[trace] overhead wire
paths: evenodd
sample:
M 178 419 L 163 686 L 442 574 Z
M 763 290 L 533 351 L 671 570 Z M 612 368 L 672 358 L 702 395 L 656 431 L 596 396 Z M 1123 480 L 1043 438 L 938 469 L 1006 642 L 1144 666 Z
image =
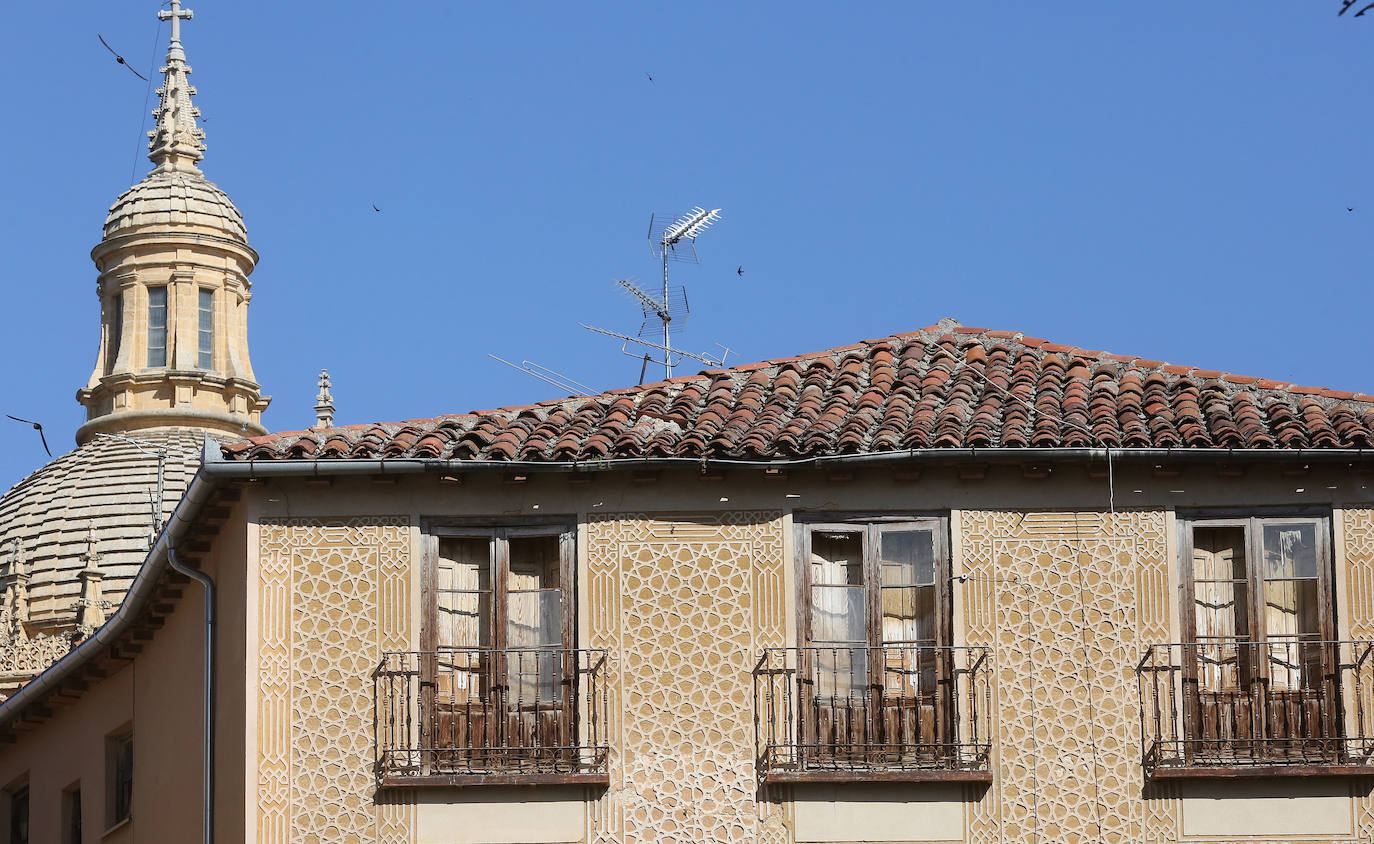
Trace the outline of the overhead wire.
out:
M 150 115 L 148 105 L 152 90 L 152 81 L 157 63 L 158 47 L 161 41 L 161 34 L 163 23 L 159 18 L 155 31 L 147 77 L 148 81 L 145 86 L 145 96 L 133 158 L 131 162 L 131 172 L 130 183 L 134 184 L 137 180 L 138 159 L 145 136 L 145 128 L 147 119 Z M 166 6 L 166 2 L 160 4 Z

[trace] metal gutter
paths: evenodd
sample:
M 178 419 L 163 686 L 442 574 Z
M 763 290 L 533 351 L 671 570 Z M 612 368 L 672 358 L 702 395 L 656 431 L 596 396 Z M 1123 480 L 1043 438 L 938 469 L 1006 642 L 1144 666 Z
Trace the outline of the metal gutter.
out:
M 829 455 L 802 458 L 763 460 L 717 458 L 663 457 L 536 461 L 462 460 L 432 458 L 287 458 L 263 460 L 228 460 L 217 454 L 208 456 L 201 470 L 214 478 L 261 479 L 283 476 L 311 476 L 433 473 L 452 474 L 477 470 L 519 470 L 533 472 L 596 472 L 640 468 L 696 467 L 708 466 L 785 467 L 894 463 L 912 461 L 948 462 L 975 461 L 991 462 L 1076 460 L 1081 461 L 1217 462 L 1354 463 L 1374 461 L 1374 449 L 1347 449 L 1103 448 L 989 448 L 912 449 L 877 453 Z

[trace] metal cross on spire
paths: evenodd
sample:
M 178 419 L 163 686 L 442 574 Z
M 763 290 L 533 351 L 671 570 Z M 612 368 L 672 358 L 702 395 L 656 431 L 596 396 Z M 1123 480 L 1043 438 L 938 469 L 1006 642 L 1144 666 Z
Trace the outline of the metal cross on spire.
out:
M 204 133 L 195 122 L 199 112 L 192 103 L 191 98 L 196 92 L 188 79 L 192 69 L 186 64 L 186 55 L 181 43 L 180 22 L 194 18 L 194 12 L 181 8 L 181 0 L 171 0 L 171 9 L 158 11 L 159 20 L 171 20 L 171 34 L 165 66 L 160 70 L 164 77 L 162 84 L 158 89 L 159 106 L 152 112 L 158 123 L 150 134 L 149 158 L 161 168 L 179 169 L 197 173 L 196 162 L 202 159 L 205 148 Z
M 180 44 L 180 20 L 192 20 L 195 14 L 191 9 L 181 9 L 181 0 L 171 0 L 171 10 L 158 10 L 158 20 L 171 20 L 171 44 Z

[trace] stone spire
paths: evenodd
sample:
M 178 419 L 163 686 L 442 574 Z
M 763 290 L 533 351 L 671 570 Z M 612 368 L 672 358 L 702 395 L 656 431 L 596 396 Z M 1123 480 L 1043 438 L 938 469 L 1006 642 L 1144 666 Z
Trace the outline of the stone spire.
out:
M 76 433 L 78 445 L 101 433 L 126 433 L 161 428 L 180 428 L 212 432 L 234 438 L 263 434 L 260 416 L 271 400 L 263 395 L 248 358 L 247 315 L 252 286 L 249 280 L 259 257 L 248 243 L 241 213 L 225 193 L 206 179 L 198 166 L 205 150 L 183 45 L 180 25 L 193 14 L 173 0 L 169 10 L 158 12 L 160 19 L 171 21 L 171 33 L 149 148 L 154 170 L 117 199 L 106 218 L 102 240 L 91 253 L 100 275 L 101 335 L 93 373 L 76 397 L 87 409 L 87 420 Z
M 332 395 L 330 390 L 331 382 L 327 369 L 322 369 L 319 378 L 319 391 L 317 395 L 317 402 L 314 408 L 317 416 L 316 428 L 324 429 L 333 427 L 335 409 Z
M 196 90 L 187 80 L 193 69 L 187 63 L 180 36 L 180 22 L 193 19 L 193 11 L 181 9 L 181 0 L 171 0 L 171 9 L 158 11 L 159 20 L 171 20 L 171 34 L 165 66 L 160 69 L 164 79 L 158 91 L 160 102 L 152 113 L 156 120 L 156 128 L 149 133 L 149 157 L 160 169 L 164 168 L 199 173 L 195 163 L 203 159 L 205 133 L 197 124 L 196 119 L 201 113 L 190 101 Z
M 79 576 L 81 581 L 81 592 L 77 603 L 76 632 L 79 637 L 86 638 L 105 623 L 105 603 L 102 592 L 103 573 L 99 567 L 100 556 L 96 549 L 96 540 L 93 526 L 88 530 L 87 550 L 84 556 L 85 565 Z
M 29 603 L 28 584 L 30 577 L 23 541 L 16 538 L 5 583 L 3 612 L 6 617 L 5 629 L 0 634 L 12 638 L 24 636 L 24 625 L 29 619 Z

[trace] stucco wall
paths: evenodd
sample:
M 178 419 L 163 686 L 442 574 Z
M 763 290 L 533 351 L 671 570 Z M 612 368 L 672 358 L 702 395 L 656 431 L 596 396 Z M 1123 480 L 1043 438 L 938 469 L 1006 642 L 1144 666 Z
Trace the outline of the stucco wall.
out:
M 53 714 L 0 751 L 0 788 L 27 776 L 30 789 L 31 842 L 61 842 L 63 791 L 81 783 L 84 839 L 107 844 L 199 841 L 202 827 L 203 595 L 198 584 L 186 584 L 164 624 L 131 660 L 106 663 L 107 678 L 88 680 L 88 691 L 64 705 L 55 705 Z M 203 559 L 202 568 L 220 584 L 221 633 L 216 657 L 219 667 L 217 740 L 222 751 L 218 761 L 216 834 L 222 841 L 243 840 L 243 759 L 235 750 L 242 728 L 243 692 L 242 623 L 234 617 L 243 600 L 244 526 L 241 510 L 236 508 L 216 539 L 213 552 Z M 134 736 L 134 797 L 130 821 L 106 834 L 109 787 L 106 764 L 106 739 L 131 728 Z
M 1145 645 L 1179 640 L 1174 508 L 1314 504 L 1331 507 L 1339 623 L 1345 637 L 1374 638 L 1374 509 L 1361 475 L 1306 476 L 1299 486 L 1277 470 L 1231 479 L 1204 472 L 1167 480 L 1119 469 L 1111 512 L 1104 482 L 1081 473 L 1034 482 L 995 469 L 984 481 L 931 471 L 916 484 L 873 472 L 843 483 L 815 474 L 773 480 L 741 472 L 715 483 L 685 472 L 645 484 L 604 476 L 587 485 L 538 474 L 525 484 L 472 476 L 456 487 L 424 475 L 385 484 L 360 479 L 327 486 L 282 481 L 250 484 L 208 563 L 220 585 L 218 836 L 221 841 L 555 842 L 722 841 L 1182 842 L 1279 841 L 1374 842 L 1374 798 L 1368 781 L 1320 780 L 1289 787 L 1282 780 L 1148 788 L 1142 779 L 1135 665 Z M 941 785 L 760 787 L 754 767 L 750 670 L 761 648 L 797 642 L 792 516 L 803 510 L 949 514 L 957 643 L 991 646 L 995 669 L 992 786 Z M 610 788 L 552 787 L 377 791 L 372 772 L 372 672 L 382 650 L 419 648 L 421 526 L 427 518 L 560 516 L 577 524 L 578 643 L 611 650 Z M 29 771 L 35 839 L 54 833 L 61 791 L 73 781 L 103 781 L 103 737 L 131 719 L 135 725 L 138 841 L 194 841 L 199 830 L 201 594 L 189 584 L 167 624 L 135 661 L 0 752 L 0 788 Z
M 1306 477 L 1301 488 L 1275 469 L 1232 480 L 1204 471 L 1166 480 L 1119 467 L 1110 497 L 1104 481 L 1079 472 L 1040 483 L 995 469 L 983 482 L 933 472 L 914 485 L 877 472 L 840 484 L 812 474 L 774 481 L 740 473 L 713 484 L 684 473 L 641 485 L 603 476 L 587 486 L 539 475 L 523 485 L 470 475 L 460 487 L 416 477 L 388 486 L 342 480 L 324 491 L 292 483 L 256 485 L 257 557 L 250 554 L 249 577 L 257 586 L 254 642 L 256 733 L 249 738 L 258 755 L 256 841 L 298 840 L 321 824 L 375 841 L 1025 841 L 1216 842 L 1227 817 L 1285 817 L 1256 839 L 1248 827 L 1231 827 L 1246 840 L 1374 841 L 1374 818 L 1368 784 L 1335 780 L 1306 785 L 1301 800 L 1275 794 L 1274 782 L 1215 789 L 1145 786 L 1140 765 L 1139 705 L 1134 668 L 1144 646 L 1179 639 L 1178 581 L 1173 558 L 1175 507 L 1318 505 L 1332 506 L 1341 626 L 1353 636 L 1374 634 L 1374 517 L 1367 490 L 1352 476 Z M 560 515 L 579 523 L 577 591 L 580 644 L 612 650 L 611 788 L 558 793 L 520 789 L 467 789 L 448 800 L 432 791 L 376 794 L 370 776 L 370 696 L 354 679 L 316 699 L 307 687 L 320 669 L 364 677 L 383 642 L 418 647 L 420 523 L 427 517 L 495 516 L 513 519 Z M 791 513 L 802 510 L 950 513 L 952 573 L 966 575 L 954 590 L 957 641 L 994 648 L 996 712 L 992 787 L 913 785 L 922 798 L 908 805 L 890 788 L 759 788 L 753 763 L 749 666 L 762 647 L 796 642 Z M 302 656 L 320 629 L 334 629 L 345 605 L 365 608 L 371 620 L 352 624 L 320 659 Z M 323 737 L 360 767 L 311 768 L 306 756 Z M 342 718 L 320 733 L 306 709 L 331 695 L 347 704 L 315 712 Z M 578 837 L 569 837 L 569 810 L 582 804 Z M 529 799 L 519 824 L 500 821 Z M 338 785 L 331 804 L 312 798 Z

